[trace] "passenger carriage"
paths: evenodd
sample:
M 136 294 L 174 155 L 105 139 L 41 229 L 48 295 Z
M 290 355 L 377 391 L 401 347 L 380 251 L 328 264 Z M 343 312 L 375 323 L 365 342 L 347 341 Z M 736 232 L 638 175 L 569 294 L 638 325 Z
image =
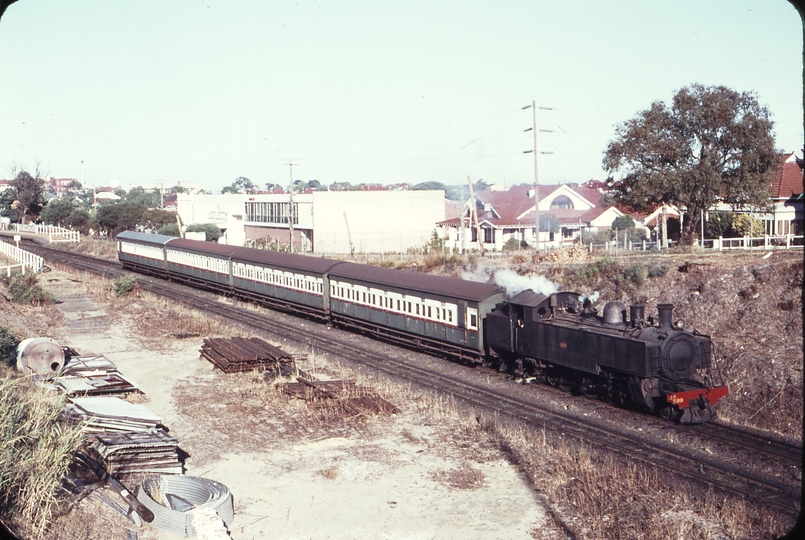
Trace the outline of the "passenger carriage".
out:
M 329 313 L 329 291 L 326 285 L 326 273 L 334 266 L 343 263 L 334 260 L 270 251 L 242 248 L 234 252 L 231 257 L 232 267 L 232 285 L 238 295 L 244 298 L 286 311 L 299 311 L 326 321 Z
M 165 265 L 165 247 L 168 242 L 177 238 L 170 236 L 129 231 L 119 233 L 116 238 L 118 245 L 118 258 L 124 267 L 146 273 L 154 274 L 164 277 Z
M 449 353 L 454 356 L 476 359 L 484 355 L 484 315 L 505 298 L 505 290 L 498 286 L 445 277 L 349 263 L 334 266 L 329 272 L 330 316 L 333 323 L 368 331 L 377 336 L 439 353 Z
M 177 277 L 182 281 L 215 291 L 228 293 L 231 289 L 231 277 L 230 258 L 240 247 L 203 241 L 178 238 L 174 237 L 166 246 L 166 269 L 173 277 Z

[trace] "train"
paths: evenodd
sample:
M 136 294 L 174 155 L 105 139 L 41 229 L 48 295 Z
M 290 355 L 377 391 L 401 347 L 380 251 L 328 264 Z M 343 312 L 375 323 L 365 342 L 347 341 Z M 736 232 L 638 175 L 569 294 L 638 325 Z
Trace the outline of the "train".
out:
M 601 314 L 586 295 L 565 291 L 545 295 L 527 289 L 511 297 L 499 285 L 317 257 L 241 247 L 126 230 L 116 236 L 119 260 L 124 268 L 251 301 L 281 311 L 300 315 L 429 353 L 496 368 L 522 380 L 541 382 L 620 405 L 636 407 L 681 424 L 701 424 L 717 417 L 716 403 L 729 393 L 713 360 L 711 336 L 684 329 L 681 322 L 673 320 L 673 304 L 658 304 L 658 318 L 646 317 L 644 305 L 627 306 L 617 300 L 606 303 Z

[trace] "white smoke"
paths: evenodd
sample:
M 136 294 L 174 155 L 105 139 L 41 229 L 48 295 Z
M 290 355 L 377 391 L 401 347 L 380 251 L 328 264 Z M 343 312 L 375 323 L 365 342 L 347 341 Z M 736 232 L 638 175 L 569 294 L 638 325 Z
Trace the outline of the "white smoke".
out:
M 482 262 L 478 262 L 474 271 L 465 270 L 461 272 L 461 278 L 468 281 L 488 283 L 493 271 L 485 266 Z
M 525 290 L 531 290 L 538 294 L 549 295 L 558 291 L 558 286 L 548 279 L 543 276 L 523 276 L 512 270 L 508 269 L 503 269 L 495 272 L 494 277 L 494 282 L 507 290 L 507 295 L 511 297 Z
M 599 291 L 595 291 L 592 295 L 586 296 L 588 295 L 582 295 L 581 298 L 582 304 L 585 300 L 589 299 L 593 305 L 598 300 L 600 296 L 600 295 Z
M 554 283 L 548 279 L 542 276 L 525 276 L 519 275 L 516 271 L 509 269 L 504 269 L 494 270 L 485 266 L 482 262 L 479 262 L 474 271 L 462 271 L 461 278 L 470 281 L 488 283 L 492 282 L 506 289 L 508 298 L 526 290 L 531 290 L 538 294 L 549 295 L 558 291 L 559 287 Z

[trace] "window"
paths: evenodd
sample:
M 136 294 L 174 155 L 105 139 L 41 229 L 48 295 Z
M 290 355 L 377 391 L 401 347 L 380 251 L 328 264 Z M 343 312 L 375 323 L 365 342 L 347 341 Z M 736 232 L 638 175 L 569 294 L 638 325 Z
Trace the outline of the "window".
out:
M 468 307 L 466 313 L 466 325 L 469 330 L 478 330 L 478 312 L 477 308 Z
M 573 209 L 574 207 L 572 201 L 566 196 L 559 196 L 554 198 L 550 206 L 550 210 L 567 209 Z

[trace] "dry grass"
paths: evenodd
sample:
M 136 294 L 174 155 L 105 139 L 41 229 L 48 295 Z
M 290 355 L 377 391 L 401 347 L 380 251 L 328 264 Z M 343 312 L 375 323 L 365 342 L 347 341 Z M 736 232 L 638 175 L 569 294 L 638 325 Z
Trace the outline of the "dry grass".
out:
M 59 499 L 61 484 L 82 441 L 80 425 L 69 426 L 59 419 L 64 405 L 64 397 L 45 392 L 26 379 L 8 373 L 4 367 L 0 383 L 0 494 L 3 514 L 14 522 L 20 530 L 28 531 L 38 537 L 48 527 Z
M 67 250 L 109 260 L 117 260 L 117 242 L 112 239 L 101 239 L 82 236 L 80 243 L 59 243 L 51 244 L 52 248 Z
M 670 538 L 714 539 L 719 538 L 745 539 L 776 537 L 790 530 L 794 524 L 789 518 L 764 509 L 737 497 L 721 496 L 684 483 L 651 466 L 630 462 L 621 456 L 569 442 L 563 439 L 484 422 L 482 429 L 495 439 L 537 491 L 543 494 L 556 519 L 564 524 L 570 534 L 579 539 L 613 538 L 659 540 Z

